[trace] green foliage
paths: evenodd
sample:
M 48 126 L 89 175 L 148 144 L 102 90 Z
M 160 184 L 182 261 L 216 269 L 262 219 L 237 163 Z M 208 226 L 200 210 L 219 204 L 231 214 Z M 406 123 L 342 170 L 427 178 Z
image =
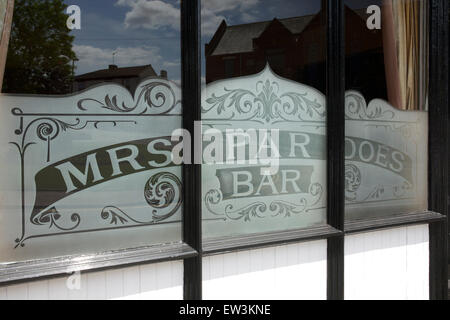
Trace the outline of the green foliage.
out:
M 5 72 L 3 92 L 14 93 L 43 94 L 63 94 L 71 91 L 73 79 L 72 61 L 77 57 L 71 48 L 74 39 L 66 25 L 68 16 L 65 12 L 67 7 L 62 0 L 16 0 Z

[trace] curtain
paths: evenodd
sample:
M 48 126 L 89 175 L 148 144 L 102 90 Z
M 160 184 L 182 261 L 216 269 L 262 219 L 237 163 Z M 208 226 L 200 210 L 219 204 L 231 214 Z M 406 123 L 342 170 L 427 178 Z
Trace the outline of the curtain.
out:
M 388 99 L 391 104 L 399 109 L 410 110 L 427 110 L 428 64 L 428 0 L 383 0 L 382 17 L 382 25 L 384 56 L 388 94 Z

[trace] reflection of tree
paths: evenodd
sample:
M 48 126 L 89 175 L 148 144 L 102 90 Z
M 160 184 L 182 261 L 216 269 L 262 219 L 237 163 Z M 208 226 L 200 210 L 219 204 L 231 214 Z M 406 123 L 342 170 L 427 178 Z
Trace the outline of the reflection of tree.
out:
M 66 25 L 68 17 L 64 12 L 67 6 L 60 0 L 16 0 L 10 41 L 5 71 L 4 86 L 4 92 L 12 93 L 61 94 L 70 92 L 73 78 L 72 62 L 76 57 L 72 49 L 72 43 L 74 39 Z

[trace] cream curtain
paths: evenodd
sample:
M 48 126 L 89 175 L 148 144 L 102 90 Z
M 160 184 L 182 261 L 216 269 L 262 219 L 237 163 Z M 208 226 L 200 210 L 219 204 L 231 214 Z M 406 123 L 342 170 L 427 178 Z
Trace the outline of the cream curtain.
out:
M 388 95 L 389 102 L 397 108 L 407 110 L 427 110 L 428 78 L 428 0 L 384 0 L 382 11 L 382 25 L 384 56 L 386 72 Z

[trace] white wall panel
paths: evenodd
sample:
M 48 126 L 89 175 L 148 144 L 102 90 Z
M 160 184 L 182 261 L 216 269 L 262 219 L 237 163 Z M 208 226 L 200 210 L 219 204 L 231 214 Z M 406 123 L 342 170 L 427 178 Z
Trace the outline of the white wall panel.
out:
M 326 240 L 316 241 L 209 256 L 203 259 L 203 293 L 205 299 L 326 299 Z M 352 235 L 345 238 L 345 299 L 428 299 L 429 294 L 428 271 L 429 252 L 428 247 L 428 225 L 420 225 Z M 68 276 L 52 279 L 0 287 L 0 299 L 182 299 L 183 267 L 182 261 L 177 261 L 115 269 L 106 271 L 81 273 L 79 289 L 70 290 L 67 285 Z
M 172 262 L 139 266 L 140 271 L 139 273 L 140 277 L 139 284 L 139 293 L 133 294 L 129 292 L 119 299 L 131 299 L 154 300 L 179 300 L 183 299 L 183 261 L 178 261 L 176 262 Z M 130 282 L 136 284 L 134 280 Z
M 69 291 L 67 287 L 67 282 L 66 278 L 55 278 L 57 279 L 52 279 L 48 281 L 48 298 L 52 300 L 67 300 L 69 296 Z M 92 287 L 96 284 L 91 284 L 91 288 Z M 42 295 L 42 299 L 46 298 Z M 28 298 L 30 299 L 30 295 Z M 29 284 L 28 287 L 30 286 Z
M 345 238 L 345 299 L 429 299 L 429 287 L 428 276 L 429 272 L 428 225 L 420 225 L 352 235 Z
M 28 299 L 28 285 L 24 284 L 16 284 L 18 285 L 13 285 L 6 288 L 6 298 L 10 300 L 27 299 Z
M 171 262 L 152 264 L 115 269 L 105 271 L 80 273 L 79 289 L 69 289 L 67 283 L 69 275 L 65 277 L 60 277 L 48 280 L 35 281 L 14 285 L 4 287 L 0 287 L 0 300 L 11 299 L 25 300 L 70 299 L 171 299 L 179 300 L 183 298 L 182 284 L 183 284 L 183 261 Z
M 6 287 L 2 287 L 1 289 L 0 287 L 0 300 L 6 300 L 7 298 L 7 291 Z
M 203 261 L 203 293 L 204 299 L 326 299 L 326 257 L 327 241 L 317 241 L 266 248 L 205 257 Z
M 37 281 L 33 282 L 28 285 L 28 299 L 33 300 L 45 300 L 49 299 L 49 290 L 48 281 L 43 280 L 45 281 Z

